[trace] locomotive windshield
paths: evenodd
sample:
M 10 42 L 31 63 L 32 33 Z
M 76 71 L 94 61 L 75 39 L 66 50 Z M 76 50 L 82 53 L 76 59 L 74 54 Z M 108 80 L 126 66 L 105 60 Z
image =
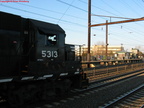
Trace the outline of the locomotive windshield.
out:
M 45 38 L 45 46 L 47 46 L 56 45 L 57 43 L 57 35 L 55 34 L 48 33 L 50 34 L 46 33 L 43 33 L 43 32 L 39 30 L 39 34 L 43 37 Z
M 50 34 L 46 35 L 46 39 L 45 42 L 46 40 L 46 45 L 56 45 L 57 40 L 57 36 L 54 34 Z

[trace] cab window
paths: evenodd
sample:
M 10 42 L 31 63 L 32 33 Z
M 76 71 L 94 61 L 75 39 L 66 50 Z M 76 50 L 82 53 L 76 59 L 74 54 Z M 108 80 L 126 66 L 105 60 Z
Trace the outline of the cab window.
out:
M 52 45 L 56 45 L 57 43 L 57 35 L 55 34 L 47 34 L 45 37 L 45 42 L 47 46 Z
M 50 46 L 58 44 L 57 43 L 57 35 L 56 34 L 48 33 L 44 33 L 43 31 L 39 30 L 39 34 L 41 35 L 40 38 L 42 36 L 45 40 L 45 46 Z

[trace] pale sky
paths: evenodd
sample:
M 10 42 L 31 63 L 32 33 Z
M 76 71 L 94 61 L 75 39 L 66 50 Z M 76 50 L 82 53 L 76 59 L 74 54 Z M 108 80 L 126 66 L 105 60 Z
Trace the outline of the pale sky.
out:
M 26 0 L 30 2 L 21 2 L 15 3 L 11 2 L 5 3 L 0 1 L 0 11 L 6 12 L 22 16 L 22 17 L 35 19 L 51 23 L 59 24 L 65 31 L 67 36 L 66 39 L 66 43 L 75 44 L 80 44 L 78 45 L 86 44 L 87 46 L 87 27 L 88 17 L 87 13 L 88 7 L 88 0 Z M 92 2 L 92 14 L 101 15 L 120 17 L 133 18 L 139 18 L 144 17 L 144 0 L 91 0 Z M 131 48 L 139 47 L 144 50 L 144 21 L 140 21 L 138 22 L 134 22 L 121 24 L 111 25 L 109 27 L 109 45 L 116 46 L 123 44 L 124 48 L 129 50 Z M 98 27 L 94 27 L 90 30 L 92 31 L 91 38 L 91 45 L 93 45 L 101 42 L 105 43 L 105 26 L 100 26 Z M 92 24 L 105 23 L 107 19 L 110 23 L 110 18 L 106 17 L 102 17 L 92 16 Z M 120 19 L 112 18 L 111 21 L 115 21 L 128 20 L 126 19 Z

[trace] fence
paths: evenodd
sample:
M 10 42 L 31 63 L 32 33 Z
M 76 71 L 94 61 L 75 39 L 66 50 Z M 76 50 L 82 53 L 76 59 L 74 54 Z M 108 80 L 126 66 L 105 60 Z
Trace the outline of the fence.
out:
M 102 67 L 104 68 L 100 67 L 102 68 L 98 67 L 84 69 L 84 71 L 89 79 L 90 83 L 91 82 L 98 80 L 103 79 L 107 77 L 110 77 L 126 73 L 133 71 L 144 69 L 144 63 L 136 63 L 132 64 L 128 64 L 120 65 L 112 66 Z

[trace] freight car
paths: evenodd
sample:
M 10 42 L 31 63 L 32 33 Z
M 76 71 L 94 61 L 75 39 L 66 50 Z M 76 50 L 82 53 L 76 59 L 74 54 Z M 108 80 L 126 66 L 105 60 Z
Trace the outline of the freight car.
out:
M 0 95 L 1 99 L 7 100 L 12 106 L 17 105 L 21 105 L 26 102 L 30 102 L 32 100 L 45 99 L 49 97 L 52 97 L 58 94 L 62 94 L 70 89 L 75 88 L 87 86 L 88 81 L 81 67 L 81 63 L 80 56 L 75 56 L 79 54 L 75 52 L 75 45 L 65 44 L 65 39 L 66 35 L 64 30 L 58 25 L 44 22 L 32 19 L 24 18 L 20 16 L 7 13 L 0 11 Z

